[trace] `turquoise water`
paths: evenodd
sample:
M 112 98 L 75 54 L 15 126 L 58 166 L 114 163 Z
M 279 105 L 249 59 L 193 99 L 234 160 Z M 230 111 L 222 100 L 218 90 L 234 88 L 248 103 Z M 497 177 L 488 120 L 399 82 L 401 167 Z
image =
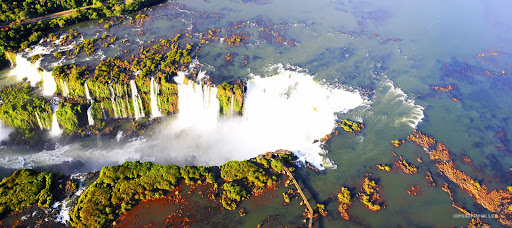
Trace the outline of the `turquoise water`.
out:
M 499 139 L 495 133 L 502 131 L 512 137 L 510 117 L 512 102 L 509 98 L 512 87 L 511 78 L 511 17 L 506 9 L 512 8 L 512 4 L 504 1 L 394 1 L 258 1 L 266 4 L 245 3 L 238 1 L 207 1 L 192 0 L 171 2 L 142 11 L 150 18 L 135 26 L 129 24 L 129 18 L 119 18 L 111 29 L 105 29 L 96 20 L 73 26 L 87 39 L 107 33 L 129 40 L 128 44 L 117 43 L 90 56 L 80 55 L 75 59 L 62 62 L 93 65 L 104 57 L 122 56 L 124 49 L 131 53 L 149 41 L 172 38 L 179 33 L 189 33 L 193 36 L 183 40 L 198 43 L 200 34 L 212 28 L 222 29 L 220 36 L 243 32 L 250 37 L 240 46 L 229 46 L 217 40 L 201 46 L 197 58 L 206 72 L 215 82 L 230 81 L 239 78 L 249 78 L 253 75 L 270 76 L 276 73 L 274 66 L 281 64 L 292 70 L 300 68 L 321 83 L 361 92 L 370 102 L 346 113 L 337 113 L 339 120 L 347 118 L 364 122 L 367 128 L 360 134 L 341 133 L 333 139 L 326 155 L 338 167 L 317 173 L 301 169 L 297 174 L 316 203 L 325 203 L 330 214 L 314 224 L 323 227 L 354 226 L 413 226 L 444 227 L 468 225 L 469 219 L 454 219 L 452 215 L 460 212 L 452 207 L 448 194 L 441 190 L 443 179 L 420 147 L 407 144 L 399 148 L 393 148 L 388 141 L 405 138 L 416 128 L 433 136 L 456 153 L 463 153 L 470 157 L 476 169 L 461 165 L 461 169 L 491 189 L 510 186 L 511 150 L 497 150 Z M 91 137 L 53 151 L 21 153 L 24 149 L 19 147 L 2 148 L 4 168 L 35 167 L 58 164 L 64 161 L 83 161 L 83 165 L 70 172 L 94 170 L 106 165 L 120 164 L 125 160 L 153 160 L 140 149 L 153 142 L 151 136 L 146 135 L 144 139 L 103 139 Z M 344 222 L 337 213 L 338 204 L 334 197 L 342 185 L 359 190 L 364 174 L 371 171 L 382 186 L 381 191 L 387 207 L 379 212 L 369 212 L 357 199 L 349 212 L 357 221 Z M 246 227 L 255 227 L 266 215 L 283 214 L 280 221 L 286 224 L 297 219 L 303 209 L 295 200 L 287 210 L 275 203 L 265 209 L 243 204 L 252 213 L 242 219 Z M 419 167 L 419 174 L 409 175 L 396 170 L 388 173 L 376 170 L 375 165 L 382 163 L 391 164 L 395 159 L 392 155 L 393 151 Z M 474 212 L 488 213 L 473 204 L 468 195 L 451 183 L 458 204 Z M 456 89 L 450 92 L 439 92 L 432 89 L 434 85 L 443 86 L 456 83 Z M 160 162 L 182 164 L 195 164 L 194 159 L 182 158 L 175 160 L 171 158 Z M 423 195 L 410 197 L 405 190 L 413 185 L 419 185 Z M 424 171 L 431 171 L 438 187 L 426 186 Z M 48 69 L 58 60 L 50 55 L 43 59 L 41 65 Z M 2 83 L 13 83 L 3 71 Z M 173 125 L 163 124 L 154 128 L 155 132 Z M 494 51 L 500 54 L 477 57 L 477 55 Z M 93 158 L 103 153 L 110 154 L 110 158 Z M 224 58 L 229 53 L 235 57 L 228 63 Z M 423 157 L 423 164 L 415 161 L 419 153 Z M 511 143 L 509 138 L 501 139 L 506 146 Z M 496 220 L 485 221 L 497 226 Z M 484 71 L 489 71 L 494 77 L 488 77 Z M 126 148 L 138 148 L 125 152 Z M 453 101 L 453 96 L 462 102 Z M 201 160 L 200 165 L 209 164 Z

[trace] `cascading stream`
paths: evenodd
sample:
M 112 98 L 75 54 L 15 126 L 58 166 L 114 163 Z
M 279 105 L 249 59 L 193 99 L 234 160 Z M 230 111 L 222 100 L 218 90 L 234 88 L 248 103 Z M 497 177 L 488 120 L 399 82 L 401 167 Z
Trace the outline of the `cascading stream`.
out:
M 52 118 L 52 123 L 51 127 L 50 134 L 52 137 L 58 137 L 62 134 L 62 130 L 59 125 L 56 114 L 58 109 L 58 104 L 60 100 L 58 98 L 54 98 L 52 102 L 52 109 L 53 113 Z
M 22 53 L 18 53 L 16 56 L 16 66 L 11 70 L 10 75 L 14 75 L 20 79 L 26 78 L 30 82 L 32 86 L 36 86 L 36 83 L 42 81 L 42 86 L 43 96 L 52 96 L 56 90 L 57 86 L 54 78 L 51 72 L 46 71 L 40 69 L 41 59 L 37 60 L 35 63 L 31 63 L 27 58 L 23 57 Z M 27 55 L 32 55 L 35 53 L 30 53 Z
M 87 82 L 87 79 L 84 84 L 86 97 L 87 100 L 91 100 L 91 98 Z
M 132 99 L 134 110 L 134 118 L 137 119 L 144 117 L 143 107 L 142 106 L 140 97 L 137 91 L 137 87 L 135 81 L 136 80 L 130 80 L 131 91 Z
M 151 77 L 150 87 L 150 91 L 151 109 L 151 117 L 157 117 L 161 116 L 158 105 L 158 82 L 154 80 L 154 77 Z
M 37 112 L 35 112 L 35 114 L 38 124 L 41 130 L 42 128 L 43 130 L 43 126 L 39 116 Z
M 115 97 L 116 99 L 116 96 L 112 87 L 112 84 L 109 84 L 109 87 L 111 95 L 111 104 L 113 109 L 114 115 L 114 116 L 117 120 L 118 116 L 117 103 Z
M 92 112 L 91 107 L 92 109 L 92 102 L 87 110 L 88 121 L 89 125 L 94 125 L 94 120 L 92 116 Z

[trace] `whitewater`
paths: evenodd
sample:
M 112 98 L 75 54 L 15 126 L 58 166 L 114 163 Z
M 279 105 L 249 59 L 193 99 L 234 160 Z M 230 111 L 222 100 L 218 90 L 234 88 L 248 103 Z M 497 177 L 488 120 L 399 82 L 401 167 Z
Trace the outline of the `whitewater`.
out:
M 201 83 L 188 80 L 188 84 L 184 83 L 187 72 L 181 72 L 173 79 L 178 83 L 179 111 L 177 115 L 166 118 L 162 123 L 155 126 L 152 135 L 133 139 L 123 138 L 117 143 L 108 142 L 94 137 L 87 138 L 55 150 L 55 157 L 50 150 L 36 156 L 28 155 L 17 158 L 16 154 L 7 155 L 5 159 L 0 160 L 4 167 L 17 168 L 39 165 L 48 162 L 55 164 L 77 160 L 83 160 L 87 166 L 86 170 L 98 170 L 104 166 L 120 164 L 128 160 L 137 160 L 180 165 L 220 165 L 228 161 L 249 159 L 263 153 L 280 149 L 292 150 L 298 157 L 300 161 L 307 162 L 320 169 L 327 167 L 335 167 L 329 159 L 325 156 L 326 152 L 316 140 L 331 132 L 336 123 L 336 113 L 345 113 L 368 102 L 356 91 L 349 91 L 320 84 L 315 81 L 313 76 L 302 70 L 289 70 L 278 64 L 277 75 L 264 77 L 254 75 L 248 80 L 242 116 L 220 116 L 216 87 L 203 85 Z

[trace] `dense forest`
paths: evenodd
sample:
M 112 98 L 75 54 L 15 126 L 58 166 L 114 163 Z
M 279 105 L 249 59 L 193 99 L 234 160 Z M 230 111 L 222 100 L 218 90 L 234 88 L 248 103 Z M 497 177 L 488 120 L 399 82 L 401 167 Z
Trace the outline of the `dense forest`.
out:
M 91 2 L 90 0 L 80 1 L 71 0 L 53 1 L 48 0 L 39 2 L 31 1 L 6 1 L 2 0 L 1 16 L 0 21 L 4 22 L 11 21 L 7 26 L 5 23 L 0 31 L 0 68 L 7 67 L 9 62 L 6 59 L 5 52 L 15 52 L 21 49 L 24 49 L 37 42 L 48 32 L 53 29 L 60 28 L 84 21 L 104 17 L 111 17 L 139 10 L 143 8 L 163 2 L 165 0 L 133 0 L 124 2 L 116 0 L 112 0 L 102 3 L 95 1 Z M 44 15 L 56 12 L 61 10 L 77 8 L 96 3 L 96 6 L 77 10 L 71 14 L 62 17 L 25 24 L 19 19 Z
M 2 99 L 2 103 L 0 106 L 0 119 L 5 123 L 16 129 L 10 136 L 14 143 L 25 143 L 29 145 L 34 145 L 40 142 L 45 138 L 41 131 L 44 129 L 49 129 L 52 119 L 52 110 L 49 102 L 39 95 L 35 88 L 30 86 L 30 84 L 26 82 L 22 82 L 17 84 L 2 87 L 0 90 L 0 95 Z
M 96 182 L 81 195 L 76 205 L 70 214 L 71 224 L 75 227 L 101 227 L 108 226 L 116 218 L 130 210 L 135 205 L 144 200 L 164 197 L 181 183 L 190 185 L 204 183 L 208 183 L 214 190 L 209 199 L 220 199 L 220 203 L 228 210 L 236 209 L 241 200 L 260 193 L 276 184 L 283 173 L 283 165 L 293 166 L 294 155 L 290 153 L 269 153 L 256 159 L 241 161 L 231 161 L 219 167 L 189 166 L 180 167 L 173 165 L 163 165 L 147 162 L 143 163 L 137 162 L 126 162 L 122 165 L 103 168 Z
M 4 178 L 0 184 L 0 216 L 12 211 L 22 210 L 36 204 L 42 207 L 50 207 L 54 200 L 52 192 L 55 188 L 55 182 L 63 175 L 44 172 L 37 172 L 33 170 L 24 169 L 15 171 L 10 177 Z
M 0 22 L 9 22 L 14 21 L 20 19 L 26 19 L 45 15 L 57 12 L 68 10 L 100 3 L 99 0 L 49 0 L 42 1 L 36 0 L 27 0 L 23 1 L 15 0 L 2 0 L 0 3 Z
M 21 211 L 36 205 L 42 208 L 49 208 L 54 202 L 73 198 L 73 207 L 69 214 L 72 227 L 110 227 L 114 221 L 144 200 L 179 197 L 180 192 L 172 191 L 184 185 L 195 186 L 202 185 L 211 189 L 201 194 L 211 203 L 220 205 L 229 210 L 233 210 L 237 208 L 241 201 L 257 195 L 274 186 L 281 181 L 284 174 L 283 165 L 288 166 L 290 170 L 294 170 L 294 155 L 288 151 L 279 151 L 261 155 L 256 159 L 241 161 L 231 161 L 219 167 L 162 165 L 149 162 L 126 162 L 122 165 L 105 167 L 97 174 L 91 172 L 87 175 L 91 182 L 95 181 L 76 199 L 74 196 L 80 185 L 77 180 L 58 173 L 39 172 L 34 170 L 28 169 L 17 170 L 9 177 L 4 178 L 0 183 L 0 216 L 4 216 L 13 211 Z

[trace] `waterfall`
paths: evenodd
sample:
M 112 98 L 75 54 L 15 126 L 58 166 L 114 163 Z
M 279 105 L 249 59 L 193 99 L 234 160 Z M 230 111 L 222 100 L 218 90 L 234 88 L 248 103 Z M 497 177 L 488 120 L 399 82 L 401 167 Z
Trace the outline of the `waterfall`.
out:
M 42 89 L 43 93 L 43 96 L 53 96 L 57 89 L 57 85 L 56 84 L 55 79 L 52 74 L 52 72 L 47 71 L 43 70 L 41 74 L 43 85 Z
M 94 121 L 92 116 L 92 112 L 91 107 L 92 109 L 93 102 L 91 102 L 91 104 L 88 109 L 87 111 L 88 121 L 89 125 L 94 125 Z
M 66 97 L 68 96 L 69 92 L 69 90 L 66 82 L 61 79 L 59 79 L 59 83 L 62 89 L 62 95 Z
M 87 100 L 91 100 L 91 99 L 88 86 L 87 81 L 86 79 L 85 86 L 84 84 L 86 97 Z
M 154 77 L 151 77 L 151 80 L 150 84 L 151 84 L 150 88 L 151 112 L 151 117 L 156 117 L 161 116 L 161 113 L 159 112 L 158 101 L 158 82 L 154 80 Z
M 63 93 L 67 94 L 63 96 L 65 96 L 69 95 L 69 89 L 66 81 L 64 81 L 63 84 L 63 89 L 65 92 Z
M 11 133 L 15 130 L 8 126 L 6 126 L 0 119 L 0 141 L 2 141 L 8 139 L 10 134 Z
M 180 123 L 181 121 L 187 125 L 214 125 L 217 123 L 219 115 L 219 108 L 220 108 L 218 99 L 211 99 L 216 98 L 217 88 L 213 86 L 197 84 L 191 80 L 186 81 L 185 72 L 178 72 L 178 75 L 174 78 L 178 85 L 178 104 L 179 112 L 178 116 Z M 196 89 L 197 86 L 203 86 L 199 89 Z
M 44 70 L 40 70 L 40 66 L 42 58 L 37 61 L 33 64 L 26 58 L 24 58 L 20 52 L 16 56 L 16 66 L 10 71 L 9 75 L 15 76 L 21 80 L 26 77 L 29 82 L 30 82 L 32 86 L 36 86 L 36 82 L 42 81 L 43 83 L 42 90 L 43 96 L 52 96 L 56 90 L 57 86 L 54 78 L 52 75 L 52 73 Z
M 134 118 L 137 119 L 141 117 L 144 117 L 144 114 L 142 105 L 140 97 L 137 91 L 135 80 L 130 80 L 131 90 L 132 99 L 133 103 L 134 111 Z
M 116 96 L 112 87 L 112 84 L 109 84 L 109 88 L 111 93 L 111 102 L 115 118 L 118 118 L 117 108 L 117 104 L 115 98 Z
M 18 77 L 21 80 L 26 77 L 29 82 L 31 82 L 31 86 L 36 86 L 37 82 L 41 81 L 41 75 L 38 70 L 40 63 L 41 60 L 39 60 L 33 64 L 26 58 L 23 57 L 21 53 L 17 53 L 16 56 L 16 66 L 15 68 L 11 70 L 10 74 L 14 76 L 14 75 Z
M 51 129 L 50 131 L 50 135 L 53 137 L 57 137 L 61 135 L 62 134 L 62 130 L 59 125 L 58 122 L 56 113 L 58 109 L 58 105 L 59 99 L 57 98 L 56 97 L 53 101 L 52 108 L 53 112 Z
M 10 63 L 10 67 L 13 68 L 16 66 L 16 54 L 8 51 L 5 51 L 5 56 L 8 60 Z
M 234 94 L 232 94 L 230 98 L 230 108 L 228 112 L 228 115 L 233 115 L 234 111 Z
M 126 110 L 128 108 L 126 108 L 124 100 L 121 98 L 122 99 L 117 99 L 118 103 L 118 109 L 121 110 L 121 114 L 123 118 L 127 118 L 128 116 L 128 114 Z
M 99 103 L 101 104 L 101 108 L 104 121 L 106 118 L 105 111 L 103 106 L 103 102 Z
M 126 108 L 127 115 L 125 115 L 125 118 L 129 116 L 132 116 L 132 112 L 131 111 L 129 103 L 130 105 L 130 103 L 128 95 L 127 85 L 125 83 L 124 85 L 124 93 L 125 97 L 123 101 L 123 107 L 127 107 Z
M 35 112 L 36 117 L 38 124 L 41 130 L 42 128 L 43 130 L 43 126 L 39 116 L 37 112 Z

